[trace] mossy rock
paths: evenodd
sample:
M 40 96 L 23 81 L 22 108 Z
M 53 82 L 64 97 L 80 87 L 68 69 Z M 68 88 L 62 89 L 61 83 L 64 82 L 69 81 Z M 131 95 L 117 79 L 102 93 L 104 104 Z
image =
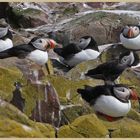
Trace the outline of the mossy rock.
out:
M 101 54 L 101 61 L 102 63 L 113 60 L 119 58 L 119 55 L 126 52 L 127 51 L 129 51 L 120 44 L 115 44 L 113 45 L 112 45 L 105 51 Z
M 87 103 L 83 102 L 83 104 L 79 105 L 78 104 L 76 105 L 70 106 L 72 107 L 67 107 L 66 109 L 62 110 L 62 114 L 65 119 L 66 119 L 67 123 L 72 123 L 72 121 L 73 121 L 80 116 L 88 114 L 94 113 L 94 111 Z M 63 124 L 63 120 L 62 118 L 62 122 Z
M 113 122 L 102 121 L 107 128 L 109 129 L 113 129 L 114 131 L 112 133 L 112 138 L 139 138 L 140 136 L 140 132 L 139 134 L 140 130 L 140 123 L 134 120 L 127 118 L 126 118 Z
M 17 8 L 12 8 L 10 15 L 9 13 L 9 18 L 12 24 L 14 24 L 18 27 L 28 28 L 29 27 L 35 27 L 41 25 L 48 23 L 47 22 L 48 15 L 41 11 L 41 10 L 30 8 L 25 9 Z
M 41 99 L 45 98 L 44 97 L 44 91 L 40 90 L 38 91 L 36 87 L 35 87 L 29 83 L 27 85 L 27 80 L 24 78 L 21 77 L 23 76 L 22 73 L 15 67 L 6 68 L 4 67 L 0 67 L 0 98 L 9 102 L 10 102 L 13 96 L 13 92 L 15 89 L 14 84 L 16 81 L 21 82 L 22 85 L 26 85 L 24 86 L 23 86 L 22 90 L 21 95 L 25 100 L 25 104 L 24 113 L 29 116 L 30 116 L 32 111 L 36 104 L 36 100 Z
M 133 109 L 131 109 L 127 115 L 127 117 L 131 119 L 139 122 L 140 124 L 140 113 L 139 113 Z
M 43 137 L 43 135 L 39 132 L 38 132 L 30 127 L 27 126 L 19 123 L 13 120 L 11 120 L 7 118 L 2 118 L 0 117 L 1 118 L 0 121 L 0 137 L 25 137 L 23 138 L 30 137 Z
M 84 85 L 88 85 L 95 86 L 97 84 L 94 80 L 90 79 L 85 79 L 81 80 L 77 78 L 77 80 L 72 80 L 69 78 L 63 76 L 49 75 L 45 77 L 44 81 L 48 81 L 53 85 L 57 92 L 59 96 L 60 101 L 62 104 L 66 104 L 70 101 L 72 103 L 76 104 L 81 103 L 80 96 L 79 94 L 78 96 L 77 89 L 80 88 L 84 88 Z
M 76 81 L 77 80 L 81 79 L 85 79 L 87 78 L 83 75 L 90 69 L 92 69 L 96 67 L 101 64 L 101 63 L 100 59 L 95 59 L 97 60 L 93 60 L 85 61 L 77 65 L 66 74 L 66 78 L 67 77 L 71 79 Z M 101 80 L 97 80 L 92 78 L 95 82 L 93 82 L 98 84 L 101 83 Z
M 51 125 L 47 124 L 39 123 L 34 122 L 28 118 L 25 114 L 20 111 L 14 106 L 5 101 L 1 100 L 0 101 L 0 137 L 46 137 L 50 138 L 51 137 L 55 137 L 55 133 L 54 129 Z
M 85 138 L 106 137 L 106 136 L 108 133 L 107 129 L 106 128 L 101 121 L 97 118 L 95 114 L 90 114 L 92 115 L 86 115 L 79 117 L 73 121 L 70 125 L 64 126 L 61 127 L 58 133 L 58 137 L 62 138 L 67 137 L 67 138 L 70 137 L 68 138 L 75 137 L 85 137 Z M 74 136 L 73 134 L 74 131 Z

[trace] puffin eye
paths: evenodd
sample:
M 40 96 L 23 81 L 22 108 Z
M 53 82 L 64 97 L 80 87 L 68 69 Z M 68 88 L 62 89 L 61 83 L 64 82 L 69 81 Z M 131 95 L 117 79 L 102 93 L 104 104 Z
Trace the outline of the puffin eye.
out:
M 40 43 L 42 43 L 42 40 L 39 40 Z

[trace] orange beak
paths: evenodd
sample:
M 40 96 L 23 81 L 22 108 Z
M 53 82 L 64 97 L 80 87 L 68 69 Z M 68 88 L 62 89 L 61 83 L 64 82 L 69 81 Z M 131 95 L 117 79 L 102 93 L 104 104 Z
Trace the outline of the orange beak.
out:
M 131 100 L 138 100 L 138 97 L 136 91 L 132 90 L 130 97 Z
M 131 38 L 134 36 L 133 29 L 131 27 L 128 31 L 128 37 Z
M 51 49 L 55 48 L 56 44 L 57 43 L 53 40 L 51 39 L 49 40 L 50 48 Z

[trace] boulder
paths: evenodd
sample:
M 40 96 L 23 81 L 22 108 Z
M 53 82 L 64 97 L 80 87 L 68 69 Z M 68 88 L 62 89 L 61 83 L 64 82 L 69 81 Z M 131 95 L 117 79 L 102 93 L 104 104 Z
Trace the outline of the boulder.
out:
M 87 138 L 94 138 L 107 137 L 105 136 L 109 133 L 108 132 L 106 128 L 102 123 L 96 116 L 97 115 L 92 114 L 90 115 L 86 115 L 79 117 L 73 121 L 70 125 L 66 125 L 62 126 L 58 132 L 58 137 L 61 138 L 72 138 L 76 137 L 78 138 L 82 137 Z

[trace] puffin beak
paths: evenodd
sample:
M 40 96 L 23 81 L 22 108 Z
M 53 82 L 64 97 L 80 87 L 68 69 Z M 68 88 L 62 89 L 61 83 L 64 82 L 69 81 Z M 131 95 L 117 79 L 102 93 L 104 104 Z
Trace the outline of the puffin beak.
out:
M 54 41 L 55 40 L 49 39 L 48 43 L 50 44 L 47 46 L 47 50 L 54 49 L 56 47 L 60 47 L 62 46 Z M 49 46 L 49 47 L 48 48 L 48 46 Z
M 132 90 L 130 97 L 131 100 L 138 100 L 138 98 L 137 94 L 134 90 L 130 89 Z
M 128 37 L 131 38 L 134 36 L 134 33 L 132 28 L 129 28 L 128 33 Z

